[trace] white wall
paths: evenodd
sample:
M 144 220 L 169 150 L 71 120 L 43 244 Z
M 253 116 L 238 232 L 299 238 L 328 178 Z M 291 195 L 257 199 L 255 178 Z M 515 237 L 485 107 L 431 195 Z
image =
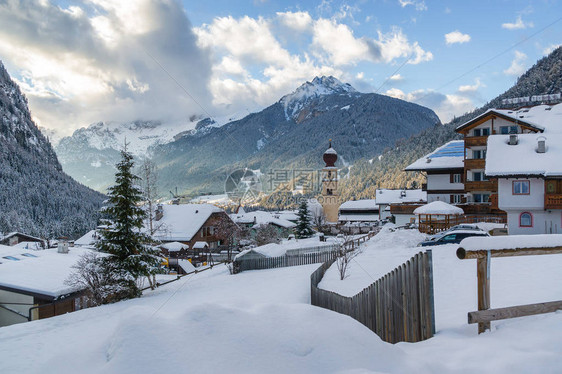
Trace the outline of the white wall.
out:
M 17 310 L 19 312 L 28 316 L 29 310 L 33 305 L 19 305 L 9 304 L 10 302 L 28 304 L 33 304 L 33 297 L 12 292 L 0 290 L 0 303 L 11 309 Z M 6 310 L 0 307 L 0 327 L 29 321 L 28 319 Z
M 395 224 L 398 225 L 405 225 L 410 223 L 411 222 L 411 218 L 416 218 L 416 215 L 412 214 L 396 214 L 394 215 L 395 219 Z
M 457 189 L 460 191 L 464 191 L 464 183 L 450 183 L 450 174 L 428 174 L 427 177 L 427 190 L 444 190 Z M 462 172 L 459 173 L 462 174 Z
M 544 209 L 544 180 L 536 178 L 527 179 L 521 178 L 507 178 L 509 179 L 500 178 L 498 182 L 498 204 L 499 208 L 505 211 L 511 211 L 515 210 L 520 212 L 526 209 L 530 210 L 535 209 L 540 210 Z M 512 182 L 516 180 L 530 180 L 530 195 L 513 195 L 513 191 Z
M 545 211 L 541 209 L 539 210 L 531 210 L 509 211 L 508 214 L 508 231 L 509 235 L 543 234 L 562 234 L 562 210 L 553 210 Z M 532 214 L 533 218 L 533 227 L 519 227 L 519 217 L 522 212 L 528 212 Z

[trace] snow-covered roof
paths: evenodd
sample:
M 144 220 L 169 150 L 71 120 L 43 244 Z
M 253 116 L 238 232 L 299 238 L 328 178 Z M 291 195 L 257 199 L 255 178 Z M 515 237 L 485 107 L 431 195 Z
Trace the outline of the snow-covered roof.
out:
M 22 241 L 12 247 L 17 248 L 24 249 L 37 250 L 42 250 L 44 249 L 41 242 L 34 242 L 26 241 Z
M 517 118 L 517 121 L 526 121 L 544 129 L 545 133 L 562 133 L 562 104 L 557 104 L 555 105 L 540 105 L 528 108 L 522 108 L 518 110 L 504 109 L 496 109 L 495 111 L 504 115 L 509 116 L 514 119 Z
M 537 235 L 516 235 L 500 236 L 480 238 L 478 237 L 471 237 L 462 240 L 459 246 L 466 250 L 485 250 L 506 249 L 529 248 L 535 248 L 562 247 L 562 234 L 539 234 Z
M 325 154 L 337 154 L 337 152 L 331 147 L 329 148 L 325 151 Z
M 280 227 L 287 228 L 292 228 L 296 226 L 296 224 L 286 219 L 282 218 L 280 214 L 276 214 L 275 212 L 258 211 L 254 211 L 243 214 L 232 214 L 231 219 L 235 222 L 241 224 L 251 224 L 255 222 L 255 226 L 272 224 Z
M 240 252 L 235 258 L 236 259 L 243 257 L 246 254 L 253 251 L 267 257 L 277 257 L 285 255 L 289 251 L 303 250 L 308 248 L 332 246 L 337 243 L 336 238 L 327 238 L 326 242 L 321 242 L 317 236 L 305 239 L 291 240 L 284 240 L 280 244 L 272 243 L 260 246 Z
M 54 298 L 79 290 L 74 287 L 65 284 L 65 281 L 74 270 L 72 267 L 78 260 L 81 255 L 90 250 L 83 248 L 70 248 L 67 254 L 58 253 L 56 248 L 37 251 L 21 249 L 21 248 L 0 245 L 0 288 L 8 288 L 22 291 L 22 293 L 39 294 Z M 9 256 L 16 258 L 17 260 L 8 259 Z
M 379 220 L 379 216 L 378 213 L 372 214 L 368 214 L 364 213 L 366 214 L 340 214 L 338 218 L 338 221 L 343 222 L 374 222 Z
M 489 176 L 542 176 L 546 177 L 551 176 L 562 176 L 562 134 L 544 133 L 546 134 L 518 134 L 518 143 L 515 145 L 508 145 L 509 135 L 498 135 L 488 137 L 485 174 Z M 539 138 L 545 140 L 546 148 L 546 153 L 537 153 L 537 146 Z
M 459 215 L 464 214 L 463 209 L 441 201 L 434 201 L 434 202 L 421 206 L 417 208 L 412 212 L 415 214 L 429 214 L 450 215 Z
M 25 237 L 29 238 L 34 240 L 43 242 L 43 239 L 30 235 L 24 233 L 18 232 L 11 232 L 0 238 L 2 240 L 8 239 L 8 238 L 19 235 Z
M 499 117 L 513 122 L 517 121 L 518 124 L 528 127 L 537 131 L 544 131 L 544 127 L 543 127 L 536 123 L 525 118 L 520 114 L 511 110 L 502 110 L 493 108 L 495 109 L 489 109 L 482 114 L 464 123 L 456 128 L 457 132 L 470 127 L 476 124 L 480 121 L 486 117 L 491 115 Z
M 161 248 L 165 249 L 170 252 L 178 252 L 182 250 L 190 248 L 189 247 L 189 246 L 180 242 L 175 241 L 166 243 L 160 245 Z
M 186 273 L 190 273 L 196 270 L 194 266 L 189 260 L 185 259 L 178 259 L 178 264 L 185 272 Z
M 345 202 L 340 205 L 340 211 L 343 210 L 354 210 L 358 211 L 367 210 L 378 210 L 379 206 L 376 204 L 376 200 L 374 199 L 361 199 L 363 200 L 347 201 Z
M 154 221 L 153 226 L 157 228 L 153 236 L 156 239 L 162 241 L 190 241 L 193 237 L 213 213 L 219 213 L 223 211 L 219 208 L 209 204 L 180 204 L 178 205 L 162 205 L 163 212 L 163 216 L 160 220 Z
M 451 141 L 441 146 L 432 152 L 419 159 L 405 168 L 406 171 L 423 171 L 428 170 L 451 169 L 457 168 L 460 169 L 464 168 L 464 140 L 454 140 L 456 141 Z
M 196 249 L 205 249 L 209 247 L 208 243 L 203 241 L 198 241 L 194 243 L 193 248 Z
M 388 205 L 392 203 L 420 202 L 427 202 L 427 192 L 420 189 L 411 190 L 399 189 L 392 190 L 390 189 L 376 189 L 376 201 L 379 206 L 384 204 Z
M 77 246 L 90 246 L 96 243 L 99 239 L 99 235 L 96 230 L 90 230 L 90 231 L 75 241 L 74 244 Z

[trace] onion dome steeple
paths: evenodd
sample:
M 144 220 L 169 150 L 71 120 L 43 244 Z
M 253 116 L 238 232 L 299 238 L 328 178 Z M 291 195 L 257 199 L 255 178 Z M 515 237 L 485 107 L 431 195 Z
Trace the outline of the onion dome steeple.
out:
M 329 147 L 325 152 L 323 156 L 323 159 L 326 165 L 326 167 L 335 167 L 335 163 L 338 159 L 337 152 L 332 148 L 331 139 L 330 139 L 329 143 Z

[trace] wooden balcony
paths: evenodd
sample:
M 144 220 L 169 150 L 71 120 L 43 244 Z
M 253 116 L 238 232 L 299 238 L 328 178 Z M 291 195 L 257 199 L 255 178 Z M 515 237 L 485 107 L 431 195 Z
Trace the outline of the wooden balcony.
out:
M 498 192 L 497 191 L 497 180 L 493 180 L 489 181 L 469 181 L 465 182 L 465 192 L 482 191 Z
M 476 137 L 464 137 L 465 147 L 478 146 L 486 146 L 487 144 L 487 140 L 488 136 L 480 136 Z
M 484 169 L 485 167 L 485 159 L 465 159 L 464 161 L 465 169 Z
M 562 194 L 545 194 L 545 200 L 544 205 L 545 209 L 562 209 Z

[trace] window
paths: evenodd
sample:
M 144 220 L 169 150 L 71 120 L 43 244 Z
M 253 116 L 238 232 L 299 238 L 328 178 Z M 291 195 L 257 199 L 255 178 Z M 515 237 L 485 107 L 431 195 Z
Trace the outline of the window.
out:
M 484 173 L 482 172 L 473 172 L 473 181 L 486 181 L 488 180 Z
M 482 193 L 484 194 L 473 194 L 473 202 L 478 203 L 485 203 L 489 201 L 490 194 Z
M 13 256 L 5 256 L 2 258 L 14 261 L 19 261 L 19 259 Z
M 485 159 L 486 157 L 486 150 L 474 150 L 473 153 L 473 159 Z
M 462 195 L 458 194 L 452 194 L 454 195 L 450 195 L 450 203 L 453 204 L 457 204 L 461 203 Z
M 36 257 L 38 256 L 28 253 L 24 253 L 20 255 L 23 255 L 21 256 L 30 257 Z
M 512 184 L 512 191 L 513 195 L 526 195 L 530 194 L 530 181 L 526 180 L 522 180 L 520 181 L 513 181 Z
M 212 226 L 206 226 L 201 229 L 201 237 L 212 236 L 214 233 L 214 227 Z
M 482 136 L 489 136 L 490 134 L 490 129 L 488 128 L 483 128 L 481 132 Z
M 462 178 L 461 174 L 453 174 L 453 183 L 462 183 Z
M 326 193 L 328 195 L 333 195 L 333 190 L 331 188 L 327 188 Z
M 473 132 L 473 136 L 478 137 L 476 136 L 481 136 L 481 129 L 474 129 Z
M 522 227 L 532 227 L 533 225 L 532 218 L 532 214 L 528 212 L 524 212 L 520 214 L 519 221 L 519 226 Z
M 442 239 L 442 241 L 450 242 L 455 240 L 456 238 L 456 234 L 451 234 L 444 236 Z
M 516 126 L 501 126 L 500 129 L 500 133 L 503 134 L 517 134 L 518 132 L 518 127 Z

